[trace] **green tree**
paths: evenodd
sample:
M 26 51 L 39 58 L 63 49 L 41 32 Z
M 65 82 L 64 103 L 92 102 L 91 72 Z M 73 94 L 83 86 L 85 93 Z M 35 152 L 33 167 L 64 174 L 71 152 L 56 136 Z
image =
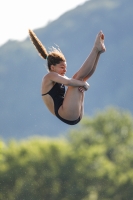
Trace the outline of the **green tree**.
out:
M 108 108 L 102 112 L 98 112 L 93 118 L 85 117 L 82 123 L 80 130 L 71 131 L 70 135 L 69 140 L 75 152 L 79 159 L 78 169 L 86 176 L 82 180 L 87 182 L 85 191 L 88 186 L 88 194 L 87 199 L 90 194 L 94 193 L 97 199 L 109 199 L 118 200 L 133 199 L 133 192 L 131 188 L 133 187 L 133 119 L 132 115 L 128 112 L 115 108 Z
M 68 137 L 65 139 L 57 139 L 35 138 L 19 142 L 15 141 L 11 141 L 7 144 L 0 140 L 0 200 L 62 200 L 113 200 L 132 200 L 133 194 L 132 187 L 133 189 L 133 118 L 131 114 L 127 112 L 114 108 L 110 108 L 100 112 L 91 118 L 86 116 L 83 120 L 80 129 L 76 129 L 68 133 Z
M 36 199 L 40 200 L 45 199 L 56 199 L 56 193 L 59 193 L 59 182 L 57 178 L 59 171 L 59 163 L 63 163 L 64 155 L 68 150 L 67 143 L 63 141 L 54 141 L 43 139 L 34 139 L 32 140 L 26 141 L 18 143 L 11 141 L 8 146 L 3 149 L 3 160 L 1 160 L 0 175 L 0 194 L 1 200 L 13 199 L 18 200 L 23 199 L 27 200 L 32 199 L 32 200 Z

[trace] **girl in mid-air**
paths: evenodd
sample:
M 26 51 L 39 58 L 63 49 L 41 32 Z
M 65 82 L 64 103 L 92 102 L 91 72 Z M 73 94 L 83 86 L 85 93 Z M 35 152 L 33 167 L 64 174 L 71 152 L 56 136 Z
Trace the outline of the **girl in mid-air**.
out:
M 101 30 L 96 37 L 92 51 L 83 64 L 80 69 L 76 72 L 72 78 L 69 78 L 65 76 L 67 70 L 67 66 L 65 57 L 59 48 L 52 47 L 51 51 L 47 52 L 46 48 L 42 44 L 33 31 L 29 29 L 30 38 L 42 58 L 47 60 L 48 73 L 43 77 L 41 90 L 42 94 L 42 98 L 45 104 L 51 113 L 56 116 L 65 123 L 70 125 L 74 125 L 78 123 L 82 118 L 84 111 L 84 91 L 88 91 L 89 85 L 86 81 L 91 77 L 95 70 L 100 56 L 106 49 L 104 43 L 104 35 Z M 69 86 L 68 87 L 65 93 L 65 86 Z

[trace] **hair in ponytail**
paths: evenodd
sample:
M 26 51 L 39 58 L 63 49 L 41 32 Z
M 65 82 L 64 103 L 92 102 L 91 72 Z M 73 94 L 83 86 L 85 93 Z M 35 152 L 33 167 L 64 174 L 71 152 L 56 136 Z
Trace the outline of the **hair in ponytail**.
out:
M 46 49 L 41 42 L 37 37 L 35 33 L 31 30 L 29 28 L 29 32 L 30 38 L 32 42 L 37 50 L 39 54 L 43 59 L 47 59 L 47 61 L 48 69 L 51 70 L 51 65 L 55 65 L 61 63 L 59 62 L 63 61 L 65 62 L 66 60 L 63 54 L 59 48 L 51 47 L 50 51 L 48 53 Z
M 35 33 L 31 30 L 29 30 L 29 32 L 30 38 L 32 42 L 37 50 L 40 56 L 45 59 L 47 58 L 48 54 L 46 50 L 46 49 L 41 42 L 37 37 Z

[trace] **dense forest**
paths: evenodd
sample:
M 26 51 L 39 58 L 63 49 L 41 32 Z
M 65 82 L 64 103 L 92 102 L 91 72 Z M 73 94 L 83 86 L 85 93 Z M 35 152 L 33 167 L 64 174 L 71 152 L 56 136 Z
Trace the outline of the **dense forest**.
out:
M 0 200 L 50 200 L 112 200 L 133 200 L 133 121 L 133 117 L 130 113 L 114 108 L 108 108 L 92 117 L 85 117 L 83 121 L 80 129 L 76 129 L 67 133 L 65 137 L 54 139 L 39 137 L 20 141 L 12 140 L 7 143 L 0 141 Z

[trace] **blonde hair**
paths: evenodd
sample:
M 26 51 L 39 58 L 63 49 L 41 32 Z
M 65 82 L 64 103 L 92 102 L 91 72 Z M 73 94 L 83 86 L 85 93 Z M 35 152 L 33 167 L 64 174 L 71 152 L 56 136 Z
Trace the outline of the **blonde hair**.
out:
M 55 65 L 61 63 L 59 62 L 63 61 L 65 62 L 66 60 L 63 54 L 59 48 L 51 47 L 50 51 L 48 53 L 46 49 L 41 42 L 37 37 L 35 33 L 31 30 L 29 28 L 29 35 L 32 42 L 37 50 L 39 54 L 43 59 L 47 59 L 47 65 L 49 70 L 51 70 L 51 65 Z

